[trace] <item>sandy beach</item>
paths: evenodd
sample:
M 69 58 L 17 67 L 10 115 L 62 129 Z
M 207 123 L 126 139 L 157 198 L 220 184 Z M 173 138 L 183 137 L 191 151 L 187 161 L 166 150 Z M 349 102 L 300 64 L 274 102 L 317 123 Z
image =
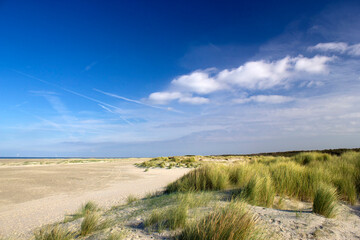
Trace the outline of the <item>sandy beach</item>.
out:
M 18 239 L 26 239 L 31 236 L 33 230 L 41 225 L 63 220 L 64 216 L 74 212 L 84 203 L 90 200 L 94 201 L 102 207 L 106 208 L 116 204 L 123 203 L 130 194 L 140 197 L 150 192 L 160 190 L 169 183 L 175 180 L 190 170 L 188 169 L 152 169 L 146 172 L 142 169 L 134 166 L 134 163 L 143 161 L 143 159 L 125 159 L 123 160 L 86 163 L 36 165 L 19 165 L 15 166 L 7 165 L 0 166 L 0 236 L 9 237 L 15 237 Z

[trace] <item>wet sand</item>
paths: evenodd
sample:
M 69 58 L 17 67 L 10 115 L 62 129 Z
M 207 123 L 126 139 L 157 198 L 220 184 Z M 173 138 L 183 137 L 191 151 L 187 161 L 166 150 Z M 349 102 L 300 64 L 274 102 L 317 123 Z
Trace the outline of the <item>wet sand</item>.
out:
M 70 214 L 76 211 L 80 205 L 87 201 L 92 200 L 104 207 L 109 207 L 115 204 L 123 203 L 128 195 L 133 194 L 133 195 L 142 196 L 149 192 L 160 190 L 169 183 L 180 177 L 189 170 L 187 169 L 152 169 L 147 172 L 140 168 L 135 167 L 134 163 L 143 161 L 143 159 L 121 159 L 113 161 L 86 163 L 59 164 L 39 165 L 20 165 L 16 166 L 6 165 L 0 166 L 0 236 L 9 236 L 26 239 L 30 236 L 33 230 L 41 225 L 63 220 L 65 214 Z

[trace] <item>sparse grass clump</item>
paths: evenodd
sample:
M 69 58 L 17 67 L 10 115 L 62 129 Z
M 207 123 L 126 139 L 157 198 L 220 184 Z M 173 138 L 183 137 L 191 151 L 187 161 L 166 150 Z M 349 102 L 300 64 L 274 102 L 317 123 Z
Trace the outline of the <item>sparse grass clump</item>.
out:
M 34 233 L 34 239 L 37 240 L 70 240 L 74 239 L 75 234 L 67 229 L 59 225 L 54 225 L 56 226 L 47 226 L 42 228 Z
M 112 222 L 108 220 L 101 220 L 100 215 L 100 214 L 96 212 L 88 212 L 85 216 L 81 224 L 80 234 L 81 236 L 85 236 L 96 231 L 101 230 L 107 228 L 111 226 Z
M 90 201 L 85 204 L 84 203 L 76 213 L 71 215 L 65 216 L 64 222 L 70 222 L 83 217 L 88 213 L 95 212 L 99 211 L 100 209 L 97 204 L 91 201 Z
M 84 236 L 89 234 L 97 230 L 97 227 L 99 223 L 100 219 L 100 215 L 92 212 L 93 213 L 90 213 L 86 214 L 81 224 L 81 236 Z
M 248 240 L 252 240 L 261 239 L 261 235 L 260 232 L 256 226 L 256 220 L 254 216 L 249 212 L 245 208 L 244 203 L 231 203 L 229 206 L 223 209 L 215 211 L 199 221 L 188 224 L 180 235 L 179 239 L 184 240 Z
M 166 189 L 168 193 L 177 191 L 184 192 L 190 191 L 213 190 L 222 190 L 227 188 L 229 184 L 229 177 L 228 172 L 224 166 L 220 165 L 213 164 L 211 165 L 206 165 L 192 171 L 176 181 L 168 185 Z
M 145 227 L 151 227 L 157 230 L 157 231 L 161 231 L 166 228 L 173 230 L 184 227 L 186 223 L 187 218 L 188 206 L 185 204 L 178 204 L 180 205 L 173 206 L 165 210 L 163 210 L 153 211 L 151 215 L 149 217 L 144 223 Z
M 116 231 L 118 232 L 114 232 L 109 235 L 106 240 L 121 240 L 125 239 L 128 234 L 128 232 L 124 231 Z
M 317 190 L 313 201 L 313 212 L 324 216 L 328 218 L 332 218 L 336 216 L 337 198 L 337 196 L 336 189 L 330 186 L 325 185 L 321 185 Z
M 139 200 L 138 197 L 135 196 L 130 194 L 127 198 L 126 200 L 127 204 L 130 204 Z

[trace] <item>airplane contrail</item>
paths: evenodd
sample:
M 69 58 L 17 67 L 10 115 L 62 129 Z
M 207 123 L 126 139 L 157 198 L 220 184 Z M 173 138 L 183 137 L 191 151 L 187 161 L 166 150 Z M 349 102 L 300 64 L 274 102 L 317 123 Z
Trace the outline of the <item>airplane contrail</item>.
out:
M 123 110 L 120 108 L 115 106 L 101 101 L 88 96 L 82 94 L 68 89 L 42 79 L 36 77 L 13 69 L 13 71 L 24 76 L 37 80 L 44 83 L 55 87 L 72 94 L 89 100 L 105 106 L 113 108 L 119 110 Z M 124 118 L 120 116 L 125 122 L 132 125 L 129 121 Z
M 173 108 L 168 108 L 157 106 L 152 105 L 144 103 L 140 101 L 131 99 L 121 96 L 111 93 L 105 92 L 101 90 L 95 88 L 92 90 L 99 92 L 108 96 L 109 96 L 120 99 L 130 102 L 131 102 L 142 105 L 158 109 L 169 111 L 180 113 L 184 113 L 182 112 L 177 110 L 171 109 Z

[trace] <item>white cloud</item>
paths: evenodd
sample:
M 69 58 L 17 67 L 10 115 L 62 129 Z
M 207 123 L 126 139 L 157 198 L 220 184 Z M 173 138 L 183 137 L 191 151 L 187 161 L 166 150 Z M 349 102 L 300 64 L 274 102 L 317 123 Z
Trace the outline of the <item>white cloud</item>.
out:
M 186 103 L 198 105 L 203 104 L 209 103 L 210 102 L 208 98 L 200 97 L 181 97 L 179 100 L 180 103 Z
M 178 99 L 182 96 L 181 93 L 177 92 L 155 92 L 151 94 L 150 93 L 149 100 L 157 104 L 166 104 L 174 100 Z
M 172 84 L 182 90 L 196 93 L 201 94 L 206 94 L 219 90 L 223 88 L 223 86 L 213 78 L 209 77 L 209 73 L 206 71 L 195 71 L 188 75 L 184 75 L 172 80 Z
M 193 94 L 201 95 L 213 93 L 220 90 L 231 90 L 236 89 L 249 90 L 263 90 L 281 86 L 281 87 L 288 86 L 291 81 L 298 78 L 304 74 L 324 74 L 328 73 L 327 63 L 334 60 L 336 57 L 321 56 L 317 55 L 311 58 L 300 55 L 296 57 L 287 57 L 274 61 L 267 61 L 263 60 L 246 62 L 245 64 L 233 69 L 225 69 L 211 76 L 208 70 L 198 70 L 187 75 L 183 75 L 171 81 L 171 86 L 168 91 L 156 92 L 149 95 L 149 100 L 156 104 L 166 104 L 172 101 L 177 100 L 181 103 L 202 104 L 209 103 L 210 99 L 199 96 L 193 96 Z
M 291 60 L 288 56 L 280 60 L 272 62 L 258 61 L 247 62 L 247 63 L 235 69 L 230 70 L 226 69 L 220 72 L 217 77 L 218 81 L 226 82 L 230 84 L 245 88 L 252 89 L 265 89 L 273 87 L 277 85 L 282 84 L 282 80 L 283 80 L 290 76 L 289 68 L 291 67 L 290 62 Z
M 317 55 L 312 58 L 308 58 L 301 56 L 295 58 L 295 70 L 300 71 L 302 71 L 314 74 L 323 74 L 328 72 L 327 66 L 326 63 L 327 63 L 334 60 L 334 57 L 320 56 Z
M 278 95 L 257 95 L 246 98 L 244 98 L 234 99 L 233 102 L 241 104 L 251 102 L 264 103 L 273 104 L 277 104 L 289 102 L 295 100 L 291 97 L 284 96 Z
M 337 52 L 344 53 L 348 48 L 348 44 L 343 42 L 331 42 L 327 43 L 318 43 L 317 45 L 309 47 L 308 50 L 312 51 L 317 50 L 315 51 L 332 52 Z
M 150 94 L 149 99 L 149 100 L 156 104 L 167 104 L 172 101 L 176 100 L 181 103 L 185 103 L 197 105 L 209 103 L 209 99 L 208 98 L 200 97 L 194 97 L 191 95 L 187 94 L 183 94 L 179 92 L 157 92 Z
M 341 42 L 330 42 L 326 43 L 320 43 L 314 46 L 309 47 L 308 50 L 311 51 L 331 52 L 345 53 L 352 56 L 360 56 L 360 44 L 348 45 L 347 43 Z
M 356 56 L 360 56 L 360 44 L 355 44 L 351 46 L 348 48 L 348 53 L 351 55 Z

